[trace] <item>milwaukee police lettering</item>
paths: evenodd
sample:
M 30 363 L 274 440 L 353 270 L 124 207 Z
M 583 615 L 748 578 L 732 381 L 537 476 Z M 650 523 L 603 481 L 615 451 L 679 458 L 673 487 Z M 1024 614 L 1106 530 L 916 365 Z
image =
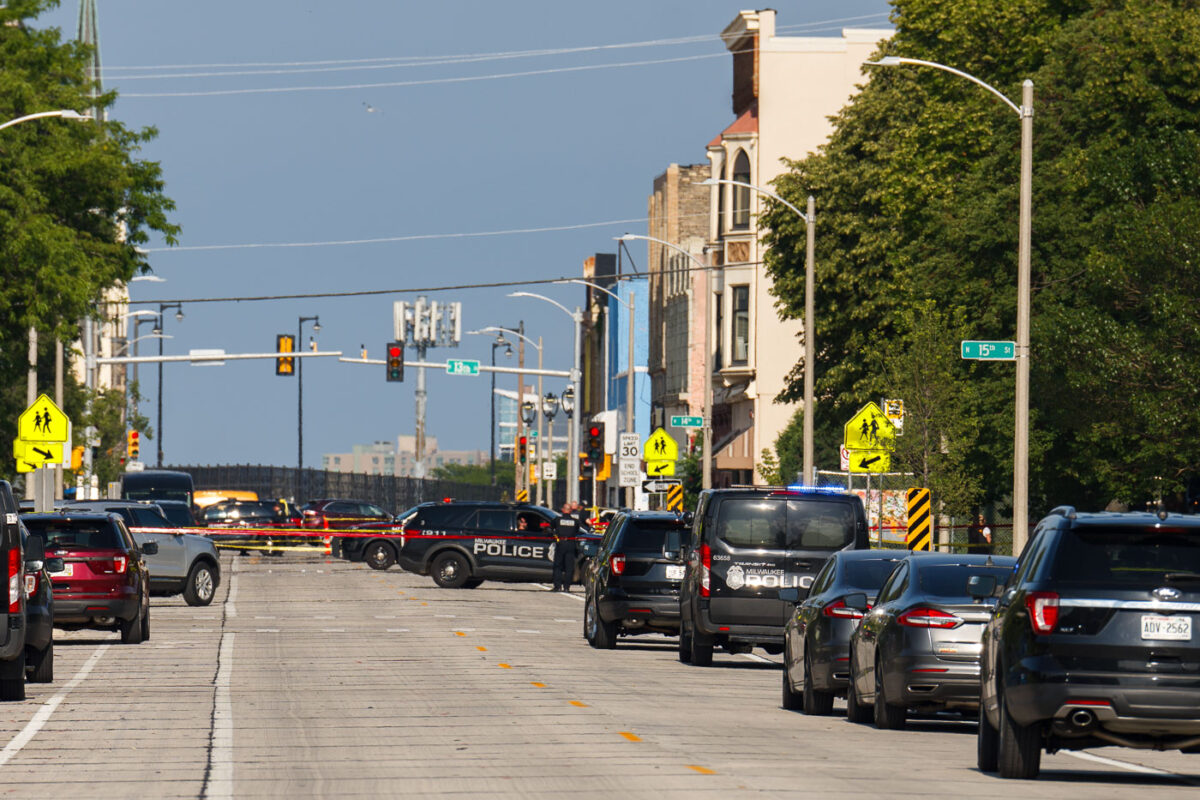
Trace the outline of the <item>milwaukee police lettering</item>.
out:
M 755 589 L 810 588 L 815 576 L 785 573 L 782 569 L 761 568 L 761 565 L 750 563 L 734 563 L 727 569 L 724 580 L 727 586 L 735 591 L 744 588 Z
M 546 559 L 551 557 L 548 552 L 548 548 L 542 545 L 515 544 L 507 540 L 501 539 L 481 539 L 474 540 L 473 553 L 477 555 L 484 554 L 490 556 L 497 556 L 533 559 Z

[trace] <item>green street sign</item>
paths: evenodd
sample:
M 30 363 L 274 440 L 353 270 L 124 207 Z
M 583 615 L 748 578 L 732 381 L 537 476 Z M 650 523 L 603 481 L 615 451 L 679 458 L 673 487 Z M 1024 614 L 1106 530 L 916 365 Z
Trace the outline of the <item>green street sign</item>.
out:
M 961 342 L 961 357 L 965 359 L 986 360 L 1015 360 L 1015 342 L 1009 341 L 990 341 L 966 340 Z
M 480 370 L 480 362 L 476 360 L 451 359 L 447 361 L 446 372 L 452 375 L 477 376 Z
M 679 428 L 703 428 L 703 419 L 699 416 L 671 416 L 671 426 Z

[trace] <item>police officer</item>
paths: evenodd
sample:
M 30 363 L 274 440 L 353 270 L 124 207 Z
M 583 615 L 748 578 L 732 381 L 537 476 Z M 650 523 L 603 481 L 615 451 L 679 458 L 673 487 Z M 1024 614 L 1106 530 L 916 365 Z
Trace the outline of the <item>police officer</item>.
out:
M 555 521 L 553 530 L 555 541 L 555 549 L 553 579 L 553 591 L 569 591 L 573 581 L 577 552 L 576 537 L 580 531 L 577 518 L 573 516 L 570 504 L 565 502 L 562 507 L 562 515 Z

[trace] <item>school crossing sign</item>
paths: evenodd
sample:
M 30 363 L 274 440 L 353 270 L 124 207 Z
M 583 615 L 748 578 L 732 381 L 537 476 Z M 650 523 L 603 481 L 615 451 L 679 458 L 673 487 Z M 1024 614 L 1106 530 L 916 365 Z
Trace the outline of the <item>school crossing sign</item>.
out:
M 890 456 L 893 449 L 896 431 L 893 423 L 876 403 L 868 402 L 845 424 L 843 445 L 849 452 L 848 467 L 850 472 L 867 473 L 880 473 L 890 470 Z

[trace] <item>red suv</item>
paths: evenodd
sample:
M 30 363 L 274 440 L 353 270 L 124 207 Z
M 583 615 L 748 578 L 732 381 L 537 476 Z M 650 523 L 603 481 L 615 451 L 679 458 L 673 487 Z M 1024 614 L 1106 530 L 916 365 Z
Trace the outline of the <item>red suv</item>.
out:
M 55 626 L 69 630 L 85 628 L 120 631 L 122 643 L 137 644 L 149 638 L 149 576 L 142 554 L 152 555 L 157 552 L 157 542 L 146 542 L 140 549 L 119 515 L 110 513 L 62 514 L 30 514 L 22 517 L 31 535 L 40 535 L 44 540 L 46 558 L 62 558 L 66 569 L 52 574 Z
M 375 522 L 391 522 L 394 517 L 379 506 L 356 500 L 322 499 L 310 501 L 302 509 L 302 527 L 321 529 L 346 529 L 356 527 L 364 523 Z

